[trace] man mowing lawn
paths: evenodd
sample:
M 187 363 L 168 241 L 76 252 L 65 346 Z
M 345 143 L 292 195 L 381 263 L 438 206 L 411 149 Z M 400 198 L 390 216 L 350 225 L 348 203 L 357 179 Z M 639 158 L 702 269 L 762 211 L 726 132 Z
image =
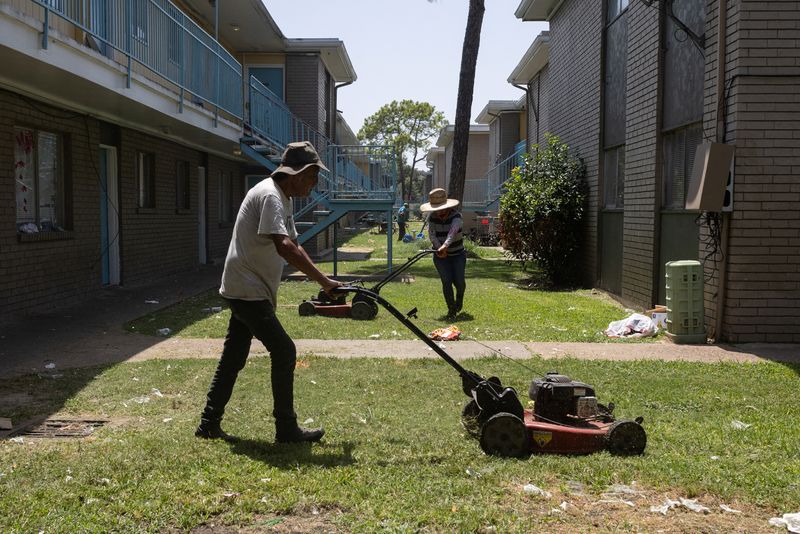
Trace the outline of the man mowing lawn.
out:
M 195 435 L 202 438 L 233 440 L 221 428 L 220 423 L 238 375 L 245 365 L 253 336 L 263 343 L 271 358 L 271 380 L 274 403 L 273 415 L 276 420 L 276 442 L 318 442 L 324 434 L 324 429 L 308 429 L 298 426 L 293 406 L 293 385 L 296 356 L 296 346 L 275 315 L 278 289 L 285 260 L 315 281 L 327 292 L 341 285 L 321 272 L 297 242 L 297 234 L 292 216 L 291 196 L 307 197 L 316 185 L 320 169 L 326 170 L 311 142 L 289 143 L 283 154 L 281 164 L 271 175 L 250 190 L 243 201 L 237 216 L 223 271 L 220 293 L 228 302 L 231 314 L 222 354 L 208 393 L 206 405 Z

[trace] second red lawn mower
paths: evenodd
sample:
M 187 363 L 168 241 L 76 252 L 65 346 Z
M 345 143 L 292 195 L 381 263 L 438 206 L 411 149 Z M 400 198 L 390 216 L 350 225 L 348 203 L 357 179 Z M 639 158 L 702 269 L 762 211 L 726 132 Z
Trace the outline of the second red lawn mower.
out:
M 461 420 L 468 433 L 479 440 L 482 450 L 491 456 L 524 457 L 533 453 L 586 454 L 602 450 L 621 455 L 634 455 L 643 453 L 647 440 L 641 417 L 631 420 L 616 420 L 613 414 L 614 404 L 599 405 L 593 387 L 552 371 L 532 381 L 529 388 L 529 396 L 533 403 L 533 409 L 525 409 L 513 388 L 503 386 L 497 377 L 485 378 L 463 367 L 410 320 L 417 317 L 417 307 L 403 314 L 376 292 L 357 286 L 342 286 L 337 292 L 354 294 L 353 312 L 356 310 L 355 301 L 376 307 L 380 304 L 458 372 L 462 381 L 462 390 L 470 399 L 463 408 Z
M 357 320 L 370 320 L 376 317 L 378 311 L 378 307 L 375 301 L 364 295 L 356 293 L 350 302 L 347 302 L 347 295 L 343 292 L 333 299 L 324 290 L 320 290 L 317 296 L 303 302 L 299 305 L 298 310 L 300 316 L 309 316 L 318 315 L 330 317 L 350 317 Z M 426 249 L 419 252 L 405 263 L 390 273 L 368 291 L 372 294 L 379 294 L 381 288 L 422 258 L 435 252 L 431 249 Z M 353 281 L 351 285 L 361 284 L 361 281 Z

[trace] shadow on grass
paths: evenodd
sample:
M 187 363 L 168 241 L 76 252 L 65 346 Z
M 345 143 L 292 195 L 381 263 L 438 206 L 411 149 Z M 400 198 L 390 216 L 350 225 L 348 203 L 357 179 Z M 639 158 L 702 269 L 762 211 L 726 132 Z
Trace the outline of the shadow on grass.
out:
M 334 467 L 351 465 L 355 463 L 352 453 L 355 444 L 348 442 L 341 443 L 341 453 L 326 452 L 318 453 L 320 445 L 305 443 L 290 444 L 276 443 L 259 440 L 235 438 L 237 439 L 229 444 L 232 453 L 249 457 L 250 459 L 281 468 L 292 468 L 298 464 L 313 465 L 324 467 Z

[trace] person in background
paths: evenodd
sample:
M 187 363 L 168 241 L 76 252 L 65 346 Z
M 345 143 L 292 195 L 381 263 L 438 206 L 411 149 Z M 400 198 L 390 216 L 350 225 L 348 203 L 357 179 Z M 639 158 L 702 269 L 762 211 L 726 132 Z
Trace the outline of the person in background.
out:
M 397 216 L 398 230 L 398 241 L 403 241 L 403 239 L 406 234 L 406 225 L 409 218 L 409 207 L 408 203 L 404 203 L 398 210 Z
M 443 293 L 448 309 L 448 319 L 452 321 L 462 309 L 466 284 L 465 280 L 466 252 L 464 247 L 462 231 L 463 225 L 461 213 L 456 210 L 459 204 L 458 200 L 448 199 L 445 190 L 437 187 L 429 192 L 429 202 L 422 204 L 419 209 L 424 213 L 430 213 L 428 220 L 430 241 L 435 250 L 434 263 L 441 279 Z
M 271 357 L 271 387 L 274 401 L 273 414 L 275 418 L 277 442 L 312 442 L 321 440 L 324 429 L 308 429 L 298 426 L 294 409 L 293 384 L 296 356 L 295 344 L 276 317 L 277 294 L 285 262 L 303 272 L 329 293 L 342 284 L 321 273 L 298 242 L 292 211 L 292 197 L 307 197 L 316 185 L 320 170 L 327 170 L 310 141 L 287 144 L 280 166 L 267 178 L 248 191 L 238 212 L 226 259 L 219 292 L 228 302 L 231 314 L 222 354 L 208 392 L 206 403 L 195 435 L 201 438 L 235 440 L 222 430 L 220 424 L 239 372 L 244 368 L 253 336 L 262 342 Z

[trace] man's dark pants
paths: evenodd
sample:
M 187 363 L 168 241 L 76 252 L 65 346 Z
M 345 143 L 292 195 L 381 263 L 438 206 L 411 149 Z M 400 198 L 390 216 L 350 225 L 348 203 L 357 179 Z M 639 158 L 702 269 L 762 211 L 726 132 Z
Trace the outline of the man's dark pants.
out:
M 284 329 L 275 315 L 272 305 L 269 301 L 250 301 L 227 299 L 231 310 L 231 316 L 221 358 L 219 362 L 208 393 L 206 406 L 201 417 L 202 421 L 219 421 L 231 396 L 238 373 L 244 368 L 253 336 L 264 344 L 271 357 L 271 377 L 274 406 L 273 414 L 278 424 L 284 423 L 293 424 L 296 417 L 293 407 L 293 381 L 296 362 L 296 346 Z
M 398 241 L 402 241 L 406 233 L 406 223 L 404 222 L 399 222 L 398 220 L 398 226 L 399 230 L 398 237 Z
M 466 254 L 463 250 L 462 252 L 442 258 L 434 256 L 434 263 L 441 279 L 443 294 L 450 314 L 452 315 L 460 311 L 463 305 L 463 298 L 466 286 L 465 278 Z M 455 286 L 456 292 L 455 297 L 453 293 L 453 286 Z

